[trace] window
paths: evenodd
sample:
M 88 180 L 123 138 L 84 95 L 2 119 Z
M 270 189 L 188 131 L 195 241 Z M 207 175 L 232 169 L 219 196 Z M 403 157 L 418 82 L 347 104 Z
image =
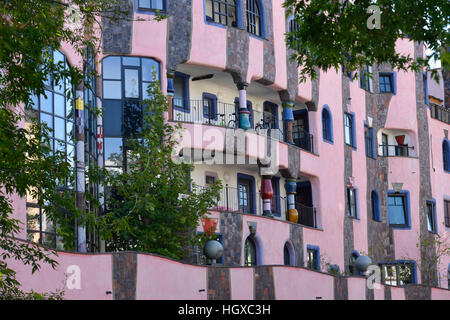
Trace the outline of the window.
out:
M 444 222 L 446 227 L 450 227 L 450 200 L 444 200 Z
M 387 156 L 389 155 L 388 142 L 388 137 L 387 135 L 383 133 L 382 136 L 382 155 L 386 157 Z
M 408 219 L 407 200 L 405 194 L 388 194 L 388 206 L 389 224 L 395 226 L 400 227 L 404 227 L 408 226 Z
M 295 33 L 300 31 L 300 28 L 298 23 L 295 19 L 294 16 L 291 16 L 288 20 L 288 32 L 292 32 Z M 300 44 L 294 42 L 293 46 L 292 44 L 292 49 L 294 49 L 305 54 L 308 52 L 306 50 L 301 48 Z M 296 35 L 295 34 L 293 40 L 298 41 L 296 37 Z
M 137 0 L 138 4 L 138 10 L 147 11 L 166 11 L 166 0 Z
M 271 181 L 273 190 L 273 195 L 271 203 L 271 210 L 273 215 L 276 216 L 281 216 L 281 205 L 280 186 L 280 178 L 278 177 L 272 177 Z
M 443 163 L 443 167 L 444 171 L 449 172 L 450 172 L 450 141 L 448 140 L 444 140 L 442 145 Z
M 380 93 L 393 93 L 393 79 L 392 74 L 384 74 L 380 73 L 379 77 Z
M 261 20 L 260 9 L 258 4 L 258 0 L 247 0 L 246 13 L 247 11 L 247 30 L 248 32 L 258 36 L 262 36 L 261 25 Z
M 319 248 L 314 246 L 309 246 L 308 244 L 307 249 L 307 268 L 308 268 L 319 271 L 320 269 L 320 262 L 319 260 L 320 256 L 319 252 Z
M 250 195 L 251 190 L 250 186 L 250 182 L 244 180 L 239 182 L 239 207 L 241 212 L 246 213 L 250 213 L 252 212 L 251 199 L 251 193 Z
M 216 179 L 216 178 L 217 177 L 213 176 L 206 175 L 205 180 L 206 187 L 210 187 L 211 185 L 215 183 Z
M 382 283 L 386 285 L 395 286 L 401 286 L 412 283 L 416 283 L 416 276 L 415 263 L 411 261 L 407 261 L 403 262 L 397 261 L 399 262 L 387 263 L 379 263 L 380 269 L 381 269 Z
M 254 239 L 250 236 L 246 239 L 245 243 L 244 254 L 244 265 L 247 266 L 253 266 L 257 265 L 257 258 L 256 245 Z
M 174 93 L 173 104 L 175 109 L 185 112 L 189 112 L 190 107 L 189 102 L 189 77 L 188 75 L 177 72 L 174 78 Z
M 429 105 L 429 101 L 428 86 L 428 77 L 426 72 L 424 72 L 423 75 L 423 99 L 425 104 L 428 105 Z
M 104 116 L 103 123 L 104 129 L 105 167 L 111 166 L 111 169 L 116 170 L 126 166 L 127 160 L 126 154 L 127 138 L 134 138 L 140 132 L 142 124 L 143 118 L 142 100 L 150 98 L 149 88 L 151 83 L 155 81 L 159 83 L 160 77 L 160 71 L 159 64 L 155 59 L 127 56 L 109 56 L 104 58 L 102 63 L 103 71 L 103 100 Z
M 40 122 L 45 124 L 53 131 L 49 133 L 50 141 L 50 146 L 53 151 L 58 151 L 65 154 L 69 163 L 74 169 L 75 153 L 75 117 L 74 102 L 72 98 L 74 95 L 72 83 L 70 78 L 64 78 L 57 82 L 53 79 L 47 79 L 45 86 L 45 95 L 31 97 L 33 101 L 33 107 Z M 28 195 L 26 204 L 27 230 L 27 239 L 51 248 L 55 248 L 60 250 L 64 249 L 61 237 L 57 235 L 56 228 L 52 220 L 48 219 L 44 209 L 38 205 L 37 200 Z M 65 55 L 61 52 L 57 50 L 51 52 L 55 64 L 60 64 L 68 71 L 69 65 Z M 60 182 L 65 187 L 73 189 L 75 186 L 68 182 Z
M 378 194 L 376 190 L 372 190 L 371 195 L 372 213 L 372 219 L 376 221 L 381 221 L 380 210 L 380 205 L 379 198 Z
M 237 9 L 236 5 L 235 0 L 207 0 L 205 4 L 206 6 L 205 10 L 206 14 L 206 21 L 213 22 L 227 26 L 237 27 Z
M 427 227 L 429 232 L 436 233 L 436 221 L 435 210 L 435 206 L 434 202 L 430 201 L 427 201 L 426 205 L 427 215 Z
M 203 117 L 209 120 L 217 120 L 217 99 L 215 95 L 207 93 L 203 93 Z
M 278 127 L 278 110 L 277 105 L 269 102 L 265 102 L 263 105 L 263 124 L 265 129 L 277 129 Z
M 332 130 L 333 132 L 332 124 L 332 120 L 330 110 L 329 112 L 328 107 L 324 107 L 322 111 L 322 127 L 323 139 L 328 142 L 333 142 L 333 135 Z
M 348 216 L 352 218 L 357 218 L 357 214 L 356 195 L 356 190 L 352 188 L 347 188 L 347 196 L 348 212 Z
M 364 127 L 364 128 L 366 156 L 371 158 L 375 158 L 375 149 L 374 132 L 373 128 L 369 128 L 366 124 Z
M 290 251 L 288 245 L 288 244 L 287 242 L 284 246 L 284 265 L 289 265 L 287 266 L 291 265 L 290 256 Z
M 346 144 L 354 147 L 356 146 L 354 134 L 354 116 L 351 114 L 345 113 L 344 116 L 344 122 L 345 138 L 345 142 Z
M 372 73 L 372 69 L 371 67 L 367 67 L 366 70 L 361 70 L 360 73 L 360 88 L 361 88 L 367 91 L 372 92 L 372 78 L 371 80 Z

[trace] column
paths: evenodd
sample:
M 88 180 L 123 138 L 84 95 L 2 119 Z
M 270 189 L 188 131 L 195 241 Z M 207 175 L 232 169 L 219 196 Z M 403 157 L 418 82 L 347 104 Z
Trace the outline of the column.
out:
M 271 210 L 271 207 L 273 195 L 273 191 L 271 179 L 272 175 L 264 175 L 262 176 L 261 189 L 261 195 L 263 199 L 263 216 L 269 217 L 273 217 Z
M 85 211 L 86 207 L 85 198 L 85 176 L 84 149 L 85 139 L 84 116 L 84 94 L 83 85 L 79 85 L 76 90 L 75 100 L 76 112 L 76 202 L 78 209 Z M 86 226 L 78 225 L 77 228 L 77 248 L 78 252 L 87 252 L 86 241 Z
M 293 137 L 293 124 L 294 120 L 293 111 L 293 102 L 287 101 L 288 102 L 283 102 L 283 111 L 282 115 L 283 121 L 285 124 L 285 141 L 290 144 L 294 144 Z
M 247 110 L 247 105 L 246 88 L 248 87 L 248 83 L 241 82 L 236 84 L 239 91 L 239 114 L 235 116 L 239 117 L 239 128 L 244 129 L 242 130 L 247 130 L 251 128 L 250 119 L 250 113 L 248 109 Z
M 287 220 L 294 223 L 298 223 L 299 217 L 298 213 L 295 207 L 295 197 L 297 186 L 297 184 L 296 179 L 287 179 L 285 186 L 286 190 L 288 205 L 288 209 L 286 213 L 286 220 Z

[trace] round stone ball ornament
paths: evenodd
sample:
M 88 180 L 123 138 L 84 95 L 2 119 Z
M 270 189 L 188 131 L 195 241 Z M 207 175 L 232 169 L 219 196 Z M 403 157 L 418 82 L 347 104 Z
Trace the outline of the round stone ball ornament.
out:
M 223 252 L 223 247 L 221 243 L 219 241 L 215 240 L 210 240 L 205 243 L 204 249 L 204 253 L 207 258 L 207 259 L 211 260 L 211 263 L 215 263 L 217 259 L 218 259 L 222 256 Z
M 367 271 L 368 267 L 372 264 L 372 260 L 367 256 L 360 256 L 356 259 L 355 264 L 356 268 L 360 271 L 363 272 Z

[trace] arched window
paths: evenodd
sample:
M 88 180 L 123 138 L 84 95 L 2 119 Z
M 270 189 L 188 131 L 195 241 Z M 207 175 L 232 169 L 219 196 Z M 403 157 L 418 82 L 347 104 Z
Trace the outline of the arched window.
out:
M 246 13 L 247 11 L 247 31 L 258 36 L 262 36 L 261 19 L 261 12 L 259 7 L 258 0 L 247 0 Z
M 449 140 L 444 140 L 442 145 L 443 161 L 443 167 L 444 171 L 450 172 L 450 144 Z
M 326 105 L 323 109 L 322 114 L 322 125 L 323 139 L 328 142 L 333 142 L 333 135 L 332 130 L 333 132 L 331 114 L 327 106 Z
M 253 266 L 257 265 L 257 259 L 256 244 L 253 238 L 249 236 L 246 240 L 245 242 L 244 255 L 244 264 L 247 266 Z
M 235 0 L 207 0 L 205 5 L 206 21 L 213 22 L 224 25 L 229 26 L 237 27 L 237 8 Z
M 283 252 L 284 254 L 284 265 L 290 266 L 294 264 L 293 248 L 291 243 L 287 242 L 286 242 L 284 246 Z
M 372 219 L 376 221 L 380 221 L 381 220 L 380 213 L 380 209 L 379 198 L 378 194 L 376 190 L 372 190 L 371 195 L 372 213 Z

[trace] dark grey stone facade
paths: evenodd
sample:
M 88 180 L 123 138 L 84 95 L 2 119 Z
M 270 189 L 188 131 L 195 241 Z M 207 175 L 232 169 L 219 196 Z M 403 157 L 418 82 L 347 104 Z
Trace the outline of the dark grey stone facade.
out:
M 405 300 L 431 300 L 431 287 L 422 285 L 412 284 L 408 284 L 410 285 L 405 286 L 404 291 L 405 289 Z
M 346 277 L 335 276 L 334 279 L 334 300 L 348 300 L 348 281 Z
M 207 267 L 207 284 L 208 290 L 207 292 L 208 296 L 208 300 L 230 300 L 231 298 L 230 270 L 230 268 L 220 267 Z
M 112 273 L 113 277 L 112 281 L 113 285 L 113 296 L 114 300 L 135 300 L 136 298 L 137 265 L 137 254 L 134 252 L 121 252 L 117 253 L 112 253 Z
M 134 11 L 133 6 L 134 0 L 123 0 L 123 3 L 118 8 L 118 12 L 120 12 L 120 19 L 112 20 L 105 16 L 102 16 L 102 22 L 103 32 L 102 36 L 103 44 L 103 53 L 106 54 L 110 53 L 123 54 L 130 54 L 132 50 L 132 28 Z
M 263 51 L 264 67 L 263 74 L 263 78 L 259 79 L 258 82 L 264 85 L 270 85 L 274 83 L 276 74 L 275 53 L 274 44 L 273 21 L 272 4 L 272 0 L 264 0 L 264 4 L 266 19 L 266 27 L 267 37 L 264 41 Z
M 294 248 L 295 254 L 295 261 L 294 266 L 304 267 L 304 249 L 303 242 L 304 244 L 303 237 L 303 228 L 302 226 L 297 224 L 292 223 L 289 225 L 290 229 L 290 239 Z
M 254 268 L 254 294 L 255 300 L 275 300 L 275 292 L 273 272 L 273 268 L 269 266 L 258 266 Z
M 189 59 L 192 42 L 192 0 L 178 0 L 176 1 L 168 1 L 168 10 L 169 14 L 168 19 L 168 32 L 167 65 L 167 71 L 175 71 L 178 65 L 184 63 Z
M 242 214 L 236 213 L 222 213 L 220 216 L 220 234 L 222 235 L 223 245 L 224 250 L 223 255 L 224 266 L 238 266 L 242 265 L 241 258 L 242 254 L 243 222 L 243 218 Z

